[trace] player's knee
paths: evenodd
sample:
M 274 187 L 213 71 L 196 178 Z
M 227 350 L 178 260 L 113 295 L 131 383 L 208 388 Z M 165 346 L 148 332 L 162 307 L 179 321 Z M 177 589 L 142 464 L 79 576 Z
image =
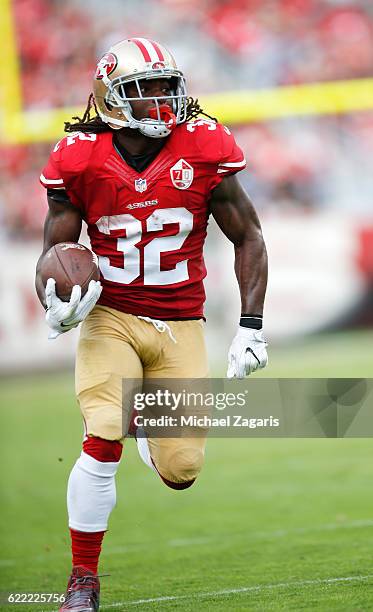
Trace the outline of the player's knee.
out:
M 123 447 L 121 441 L 111 440 L 107 440 L 94 436 L 88 436 L 86 440 L 83 443 L 83 451 L 98 461 L 103 462 L 119 462 L 121 457 Z
M 163 480 L 167 486 L 176 489 L 185 489 L 190 487 L 194 482 L 202 468 L 204 457 L 203 452 L 197 448 L 183 447 L 176 450 L 169 458 L 166 472 L 161 474 Z

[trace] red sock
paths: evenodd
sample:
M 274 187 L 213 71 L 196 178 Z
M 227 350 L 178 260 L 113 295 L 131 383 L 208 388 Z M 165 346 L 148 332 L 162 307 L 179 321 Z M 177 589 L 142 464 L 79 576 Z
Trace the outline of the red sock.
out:
M 93 436 L 89 436 L 83 443 L 83 451 L 98 461 L 103 462 L 120 462 L 123 447 L 122 443 L 118 441 L 109 441 Z
M 97 574 L 98 563 L 101 550 L 101 545 L 105 531 L 97 532 L 82 532 L 70 529 L 72 548 L 72 560 L 73 566 L 82 566 L 95 574 Z

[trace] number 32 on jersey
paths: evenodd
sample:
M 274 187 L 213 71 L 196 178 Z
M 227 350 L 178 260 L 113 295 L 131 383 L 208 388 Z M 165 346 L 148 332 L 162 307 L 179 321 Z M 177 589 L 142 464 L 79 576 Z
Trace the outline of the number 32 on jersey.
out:
M 117 250 L 124 254 L 124 267 L 120 268 L 110 264 L 109 257 L 99 257 L 99 265 L 104 278 L 109 281 L 122 284 L 129 284 L 143 274 L 144 285 L 168 285 L 182 282 L 188 279 L 188 260 L 186 259 L 177 263 L 173 270 L 161 270 L 160 266 L 162 253 L 179 250 L 193 228 L 193 216 L 191 212 L 184 208 L 157 209 L 144 221 L 147 232 L 161 231 L 166 224 L 179 224 L 179 230 L 177 234 L 172 236 L 162 236 L 155 238 L 143 247 L 143 272 L 140 268 L 140 249 L 138 245 L 142 238 L 142 222 L 130 214 L 123 214 L 101 217 L 96 223 L 98 229 L 102 234 L 110 235 L 112 230 L 126 230 L 126 236 L 117 238 Z

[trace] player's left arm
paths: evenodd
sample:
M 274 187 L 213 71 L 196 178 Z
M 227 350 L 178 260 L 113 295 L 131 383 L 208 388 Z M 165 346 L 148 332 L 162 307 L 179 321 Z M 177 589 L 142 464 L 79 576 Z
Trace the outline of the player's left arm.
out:
M 228 377 L 242 378 L 259 368 L 265 367 L 268 362 L 265 342 L 262 331 L 262 323 L 263 309 L 266 290 L 268 265 L 266 249 L 259 220 L 252 202 L 235 175 L 224 178 L 218 186 L 213 191 L 210 203 L 210 211 L 223 232 L 234 245 L 235 255 L 235 271 L 239 286 L 241 298 L 241 315 L 239 327 L 230 349 L 228 359 Z

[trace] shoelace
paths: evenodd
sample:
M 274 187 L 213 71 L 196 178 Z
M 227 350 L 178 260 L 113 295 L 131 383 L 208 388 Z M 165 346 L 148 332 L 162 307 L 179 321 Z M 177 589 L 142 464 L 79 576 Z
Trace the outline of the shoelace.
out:
M 74 577 L 71 585 L 68 590 L 75 590 L 75 587 L 78 586 L 86 588 L 90 588 L 95 584 L 97 579 L 100 578 L 109 576 L 111 574 L 100 574 L 96 575 L 87 575 L 76 577 Z
M 178 343 L 173 335 L 170 327 L 165 321 L 159 320 L 144 316 L 137 316 L 137 318 L 138 318 L 152 324 L 156 330 L 160 333 L 165 333 L 163 332 L 167 331 L 171 340 L 175 343 Z

